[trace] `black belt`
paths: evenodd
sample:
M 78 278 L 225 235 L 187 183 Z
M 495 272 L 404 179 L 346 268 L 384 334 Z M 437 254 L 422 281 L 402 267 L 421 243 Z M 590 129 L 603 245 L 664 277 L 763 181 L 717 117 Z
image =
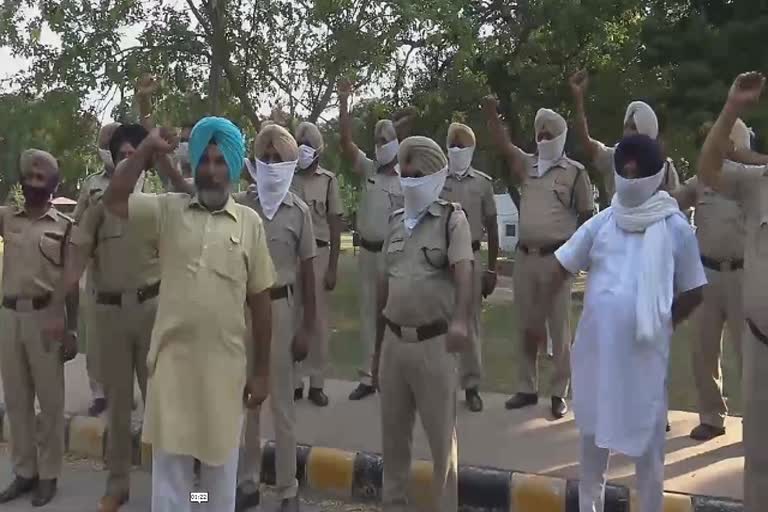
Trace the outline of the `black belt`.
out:
M 376 253 L 381 252 L 383 246 L 383 242 L 375 242 L 369 241 L 361 237 L 360 240 L 360 246 L 367 250 L 367 251 Z
M 701 261 L 704 267 L 717 271 L 721 271 L 726 264 L 727 266 L 726 270 L 731 270 L 733 271 L 743 269 L 744 261 L 743 259 L 725 260 L 718 260 L 707 257 L 703 255 L 701 257 Z
M 551 245 L 537 248 L 528 246 L 523 244 L 519 244 L 518 246 L 523 253 L 527 254 L 536 254 L 544 256 L 553 254 L 562 246 L 566 243 L 563 241 Z
M 475 252 L 479 251 L 481 247 L 481 242 L 478 240 L 472 242 L 472 251 Z
M 753 336 L 759 341 L 768 346 L 768 336 L 760 331 L 751 319 L 747 318 L 746 322 Z
M 122 306 L 123 293 L 117 292 L 96 292 L 96 303 L 101 305 Z M 137 303 L 141 304 L 159 295 L 161 281 L 155 283 L 138 289 L 136 292 Z
M 417 327 L 416 332 L 418 341 L 425 341 L 445 334 L 448 330 L 448 324 L 444 321 L 437 321 L 433 323 Z M 387 325 L 394 334 L 400 338 L 402 338 L 402 327 L 392 322 L 385 318 L 385 321 Z
M 331 244 L 327 241 L 325 241 L 317 239 L 316 242 L 316 246 L 319 248 L 324 248 L 329 246 Z
M 17 310 L 18 303 L 27 301 L 32 303 L 32 310 L 40 310 L 46 308 L 50 304 L 52 297 L 50 293 L 45 295 L 28 299 L 17 297 L 4 297 L 2 303 L 3 307 L 12 310 Z
M 270 289 L 270 300 L 275 301 L 285 299 L 293 292 L 293 285 L 286 285 Z

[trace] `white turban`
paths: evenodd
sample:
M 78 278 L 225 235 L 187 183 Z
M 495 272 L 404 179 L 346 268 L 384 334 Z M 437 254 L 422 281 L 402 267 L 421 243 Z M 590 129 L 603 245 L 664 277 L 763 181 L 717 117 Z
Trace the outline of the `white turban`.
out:
M 627 106 L 624 121 L 625 126 L 630 119 L 633 120 L 638 133 L 657 140 L 659 131 L 657 116 L 654 111 L 647 103 L 640 101 L 634 101 Z
M 470 139 L 467 145 L 470 146 L 476 146 L 476 137 L 472 129 L 468 126 L 464 124 L 460 123 L 451 123 L 448 129 L 447 139 L 446 143 L 446 147 L 450 147 L 455 137 L 460 136 L 458 137 L 464 136 Z
M 377 138 L 382 137 L 388 142 L 390 142 L 397 139 L 397 134 L 394 125 L 392 121 L 387 119 L 383 119 L 385 120 L 380 120 L 376 123 L 374 133 L 374 137 Z
M 741 119 L 737 119 L 730 134 L 730 139 L 733 143 L 736 149 L 749 149 L 751 146 L 751 131 Z
M 554 137 L 558 137 L 567 132 L 567 124 L 564 118 L 556 112 L 552 110 L 543 108 L 538 110 L 535 118 L 534 125 L 536 136 L 543 131 L 547 131 Z
M 324 147 L 324 141 L 321 132 L 315 124 L 308 122 L 301 122 L 296 129 L 296 135 L 295 137 L 297 141 L 301 141 L 306 140 L 312 148 L 316 150 L 318 153 L 323 151 Z

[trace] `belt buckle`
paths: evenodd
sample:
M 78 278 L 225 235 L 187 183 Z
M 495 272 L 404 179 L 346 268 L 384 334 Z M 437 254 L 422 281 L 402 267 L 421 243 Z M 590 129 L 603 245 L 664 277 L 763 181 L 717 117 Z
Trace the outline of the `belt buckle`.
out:
M 541 248 L 537 247 L 529 247 L 528 250 L 529 254 L 539 256 L 541 255 Z
M 732 270 L 733 265 L 731 260 L 723 260 L 720 264 L 720 268 L 721 272 L 728 272 Z
M 21 313 L 30 313 L 35 311 L 34 306 L 34 299 L 18 298 L 16 301 L 16 306 L 15 311 Z
M 418 329 L 414 327 L 404 327 L 400 326 L 401 334 L 401 340 L 407 342 L 413 343 L 419 341 L 418 334 Z

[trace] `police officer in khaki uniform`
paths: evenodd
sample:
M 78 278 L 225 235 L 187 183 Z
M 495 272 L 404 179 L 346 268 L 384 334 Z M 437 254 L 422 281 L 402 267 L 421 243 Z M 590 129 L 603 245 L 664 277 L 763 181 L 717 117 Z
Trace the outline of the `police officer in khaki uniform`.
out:
M 469 223 L 459 205 L 438 199 L 447 177 L 446 159 L 440 147 L 433 140 L 423 137 L 410 137 L 404 140 L 399 152 L 405 208 L 391 215 L 389 231 L 384 244 L 385 266 L 382 278 L 374 369 L 380 383 L 383 461 L 383 508 L 385 512 L 405 512 L 411 464 L 412 439 L 415 417 L 418 412 L 430 446 L 433 460 L 432 503 L 428 510 L 435 512 L 456 512 L 458 507 L 456 418 L 457 366 L 456 353 L 471 350 L 470 334 L 472 319 L 472 249 Z
M 277 492 L 282 502 L 280 511 L 299 511 L 298 484 L 296 477 L 296 452 L 294 388 L 294 361 L 301 361 L 312 351 L 311 346 L 319 341 L 315 332 L 315 292 L 314 266 L 317 250 L 310 209 L 300 197 L 289 190 L 299 154 L 296 142 L 289 132 L 277 125 L 270 125 L 263 128 L 254 142 L 253 149 L 254 164 L 250 167 L 253 184 L 246 192 L 233 195 L 236 201 L 255 210 L 263 220 L 270 253 L 278 277 L 270 293 L 272 301 L 272 345 L 270 367 L 271 397 L 270 401 L 274 423 L 276 446 L 275 462 Z M 238 490 L 236 511 L 258 505 L 261 469 L 260 408 L 248 412 L 246 419 L 244 449 L 241 453 L 238 468 Z M 296 331 L 294 319 L 295 295 L 302 295 L 303 314 L 301 327 Z M 296 281 L 299 270 L 306 279 Z
M 352 123 L 348 108 L 348 99 L 352 89 L 348 82 L 342 82 L 339 87 L 341 147 L 344 157 L 353 164 L 354 171 L 363 179 L 362 195 L 357 212 L 356 229 L 360 236 L 359 270 L 360 294 L 360 328 L 364 351 L 364 364 L 359 368 L 360 384 L 349 396 L 350 400 L 359 400 L 375 393 L 370 368 L 376 334 L 376 315 L 379 277 L 383 271 L 384 255 L 382 251 L 383 243 L 388 231 L 388 219 L 390 214 L 404 205 L 399 179 L 398 154 L 399 144 L 395 124 L 389 120 L 380 120 L 376 125 L 374 133 L 376 149 L 376 161 L 369 159 L 352 141 Z
M 303 122 L 296 128 L 296 140 L 299 144 L 297 168 L 291 188 L 310 208 L 316 241 L 317 251 L 315 279 L 317 307 L 317 320 L 312 337 L 313 341 L 308 358 L 297 369 L 295 398 L 301 398 L 303 391 L 302 374 L 309 374 L 310 386 L 308 399 L 318 406 L 327 406 L 328 398 L 323 391 L 325 373 L 328 366 L 328 346 L 330 335 L 329 312 L 328 308 L 329 294 L 336 286 L 338 260 L 340 251 L 342 205 L 338 182 L 335 175 L 319 166 L 320 157 L 324 149 L 324 141 L 318 127 L 311 123 Z
M 115 131 L 120 125 L 119 123 L 110 123 L 104 126 L 99 130 L 97 149 L 104 166 L 102 171 L 86 177 L 81 185 L 76 207 L 73 212 L 74 221 L 79 223 L 87 207 L 91 204 L 92 197 L 100 196 L 106 188 L 115 166 L 109 147 L 109 143 Z M 89 408 L 89 415 L 98 417 L 106 408 L 106 401 L 97 363 L 99 356 L 98 350 L 100 346 L 95 335 L 92 336 L 88 334 L 90 326 L 93 322 L 92 288 L 89 277 L 85 278 L 85 291 L 82 311 L 85 315 L 86 342 L 90 341 L 86 347 L 86 357 L 87 369 L 92 396 L 92 402 Z
M 93 313 L 89 333 L 103 343 L 99 365 L 103 372 L 102 379 L 109 405 L 107 423 L 109 433 L 106 450 L 106 465 L 109 472 L 104 496 L 99 503 L 99 512 L 114 512 L 129 499 L 129 473 L 132 463 L 131 415 L 134 389 L 134 375 L 144 398 L 146 394 L 147 371 L 146 361 L 157 308 L 157 298 L 160 287 L 160 274 L 157 233 L 138 232 L 128 229 L 126 221 L 105 211 L 98 196 L 92 196 L 92 202 L 79 223 L 78 251 L 72 257 L 54 295 L 54 307 L 58 306 L 66 293 L 76 286 L 86 266 L 93 259 L 90 278 L 94 291 Z M 116 130 L 109 144 L 116 164 L 131 156 L 148 133 L 141 125 L 125 124 Z M 180 174 L 171 168 L 169 177 L 175 176 L 177 181 L 183 182 Z
M 559 114 L 547 109 L 539 109 L 534 123 L 537 143 L 537 156 L 525 153 L 511 142 L 497 113 L 498 103 L 496 98 L 489 96 L 483 102 L 494 142 L 506 159 L 514 181 L 519 182 L 521 188 L 520 235 L 515 260 L 514 280 L 515 300 L 520 326 L 522 352 L 519 359 L 519 391 L 505 403 L 508 409 L 516 409 L 538 403 L 538 380 L 537 361 L 540 348 L 537 339 L 526 323 L 531 317 L 530 308 L 536 306 L 536 299 L 548 285 L 555 263 L 554 252 L 567 241 L 577 228 L 593 214 L 593 194 L 589 178 L 582 165 L 567 157 L 564 150 L 567 133 L 567 123 Z M 553 347 L 555 368 L 551 385 L 551 410 L 555 418 L 562 418 L 567 411 L 566 397 L 570 379 L 570 347 L 572 340 L 570 325 L 571 284 L 569 280 L 557 294 L 548 321 Z
M 2 294 L 2 308 L 0 312 L 0 371 L 5 392 L 6 420 L 10 425 L 12 467 L 15 479 L 0 495 L 0 503 L 6 503 L 34 490 L 32 505 L 38 507 L 47 504 L 55 497 L 57 480 L 61 470 L 64 447 L 64 386 L 63 363 L 76 355 L 77 292 L 70 294 L 66 330 L 62 338 L 52 339 L 44 336 L 41 327 L 51 301 L 51 294 L 64 266 L 67 246 L 73 230 L 73 221 L 53 208 L 49 201 L 59 182 L 59 171 L 56 159 L 48 153 L 35 149 L 25 151 L 21 157 L 21 184 L 25 200 L 23 208 L 0 207 L 0 233 L 4 240 Z M 41 413 L 35 418 L 35 398 L 39 402 Z
M 761 165 L 746 165 L 724 160 L 728 145 L 728 139 L 736 120 L 758 101 L 765 84 L 765 79 L 760 73 L 745 73 L 736 78 L 723 109 L 704 143 L 698 162 L 698 176 L 703 184 L 712 188 L 727 198 L 740 202 L 744 211 L 746 232 L 744 253 L 743 302 L 745 321 L 742 338 L 744 403 L 743 429 L 745 461 L 744 486 L 744 512 L 763 512 L 768 504 L 768 445 L 765 441 L 765 434 L 768 430 L 768 157 L 759 154 L 751 163 Z
M 695 206 L 696 233 L 708 283 L 704 291 L 703 302 L 695 312 L 693 318 L 698 340 L 692 347 L 693 372 L 698 394 L 700 424 L 692 430 L 689 437 L 701 441 L 706 441 L 725 434 L 724 421 L 728 411 L 722 392 L 722 376 L 720 363 L 722 348 L 723 328 L 727 325 L 729 338 L 732 343 L 741 369 L 741 342 L 744 320 L 742 304 L 742 282 L 745 232 L 743 211 L 739 203 L 728 199 L 702 184 L 695 176 L 673 193 L 683 211 Z M 750 145 L 750 134 L 746 125 L 739 119 L 732 130 L 730 140 L 736 149 L 748 149 Z
M 576 111 L 576 132 L 581 146 L 585 149 L 588 158 L 603 177 L 605 188 L 609 201 L 613 196 L 615 191 L 614 176 L 614 158 L 615 148 L 606 146 L 602 143 L 590 137 L 586 115 L 584 97 L 588 89 L 589 79 L 588 73 L 583 70 L 577 72 L 570 78 L 569 83 L 575 103 Z M 659 136 L 659 129 L 657 116 L 649 105 L 640 101 L 636 101 L 629 104 L 626 110 L 623 128 L 624 136 L 635 134 L 644 134 L 656 140 Z M 665 174 L 661 189 L 670 193 L 680 186 L 679 176 L 671 159 L 667 158 Z
M 448 128 L 447 145 L 449 171 L 441 196 L 445 200 L 461 204 L 470 224 L 474 257 L 473 273 L 474 299 L 473 303 L 474 309 L 471 331 L 472 349 L 462 353 L 460 360 L 460 377 L 468 408 L 474 412 L 482 411 L 483 405 L 478 389 L 482 376 L 482 358 L 481 325 L 482 299 L 492 293 L 496 284 L 496 263 L 499 245 L 494 194 L 491 177 L 473 168 L 471 164 L 476 142 L 475 134 L 470 127 L 459 123 L 452 123 Z M 488 254 L 487 269 L 483 271 L 480 255 L 481 240 L 486 232 L 488 236 Z

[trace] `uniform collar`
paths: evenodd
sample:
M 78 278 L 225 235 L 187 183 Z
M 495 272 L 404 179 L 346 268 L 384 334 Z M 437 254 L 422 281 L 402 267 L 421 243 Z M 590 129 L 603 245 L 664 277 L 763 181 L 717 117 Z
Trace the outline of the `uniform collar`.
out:
M 563 167 L 563 163 L 569 161 L 569 159 L 566 154 L 563 154 L 559 159 L 553 162 L 551 168 L 550 166 L 550 171 L 552 168 L 559 167 Z M 536 160 L 533 164 L 533 168 L 538 168 L 538 156 Z
M 449 174 L 447 178 L 448 179 L 452 179 L 459 182 L 469 178 L 473 178 L 475 176 L 473 171 L 475 170 L 471 167 L 470 167 L 466 173 L 462 176 L 454 175 L 456 174 Z
M 54 221 L 58 219 L 55 210 L 53 206 L 49 204 L 49 207 L 44 214 L 39 217 L 39 219 L 48 218 Z M 22 217 L 22 216 L 27 217 L 27 210 L 23 207 L 18 207 L 14 213 L 15 216 Z
M 442 216 L 443 210 L 442 206 L 441 205 L 438 201 L 435 201 L 427 208 L 427 212 L 433 216 L 438 217 Z
M 236 204 L 230 193 L 225 206 L 221 209 L 210 213 L 215 214 L 223 212 L 228 214 L 236 221 L 240 220 L 237 214 Z M 197 195 L 191 197 L 189 205 L 190 208 L 194 207 L 202 209 L 207 211 L 207 208 L 201 204 Z

